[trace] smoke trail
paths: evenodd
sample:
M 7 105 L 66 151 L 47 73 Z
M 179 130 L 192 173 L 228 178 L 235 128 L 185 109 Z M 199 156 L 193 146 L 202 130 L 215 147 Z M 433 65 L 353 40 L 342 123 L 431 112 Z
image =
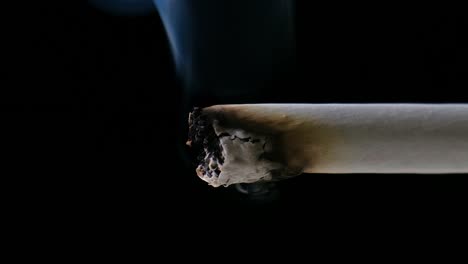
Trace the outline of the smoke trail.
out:
M 170 44 L 177 69 L 177 73 L 187 82 L 191 79 L 190 69 L 192 68 L 191 61 L 192 55 L 191 48 L 192 42 L 191 38 L 193 29 L 191 23 L 191 12 L 190 8 L 191 2 L 190 0 L 178 0 L 174 1 L 168 0 L 154 0 L 165 28 Z
M 177 68 L 177 72 L 184 82 L 188 92 L 200 92 L 217 96 L 239 96 L 254 93 L 259 90 L 266 89 L 275 77 L 290 66 L 293 60 L 295 49 L 293 26 L 293 0 L 196 0 L 154 0 L 166 30 Z

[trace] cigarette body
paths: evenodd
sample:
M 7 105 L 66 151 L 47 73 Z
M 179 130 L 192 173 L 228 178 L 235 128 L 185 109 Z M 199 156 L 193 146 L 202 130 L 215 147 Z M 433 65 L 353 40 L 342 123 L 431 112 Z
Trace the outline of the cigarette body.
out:
M 462 104 L 251 104 L 249 105 L 219 105 L 197 110 L 191 114 L 189 143 L 203 146 L 197 174 L 211 185 L 215 186 L 262 181 L 276 180 L 294 176 L 303 172 L 316 173 L 468 173 L 468 105 Z

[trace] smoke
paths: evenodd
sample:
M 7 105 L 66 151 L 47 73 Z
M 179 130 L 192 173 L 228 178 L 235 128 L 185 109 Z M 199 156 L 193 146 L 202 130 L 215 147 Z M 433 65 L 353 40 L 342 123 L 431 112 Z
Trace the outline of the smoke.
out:
M 183 81 L 188 91 L 220 96 L 236 96 L 252 93 L 267 87 L 281 71 L 291 66 L 295 52 L 294 31 L 293 0 L 187 0 L 154 0 L 156 6 L 166 30 L 179 76 Z
M 295 54 L 294 29 L 294 0 L 114 0 L 88 0 L 90 4 L 102 10 L 115 15 L 145 15 L 157 10 L 166 30 L 176 67 L 176 71 L 188 93 L 224 97 L 251 95 L 266 89 L 288 70 L 292 67 Z
M 193 10 L 191 10 L 191 0 L 153 0 L 156 6 L 165 28 L 177 69 L 177 73 L 186 81 L 190 82 L 192 65 L 191 61 L 193 53 L 191 49 L 193 45 L 192 35 L 193 28 L 191 15 L 193 14 Z

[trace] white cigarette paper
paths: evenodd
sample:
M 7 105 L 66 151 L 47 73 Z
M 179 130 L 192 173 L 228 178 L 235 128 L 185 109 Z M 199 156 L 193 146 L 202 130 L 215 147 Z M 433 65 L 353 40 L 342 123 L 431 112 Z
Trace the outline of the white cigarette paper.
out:
M 468 173 L 468 105 L 464 104 L 249 104 L 247 105 L 218 105 L 202 109 L 201 114 L 212 128 L 216 136 L 213 140 L 219 140 L 220 154 L 214 155 L 205 147 L 204 158 L 197 170 L 198 176 L 214 186 L 274 180 L 292 176 L 302 173 L 409 173 L 431 174 L 436 173 Z

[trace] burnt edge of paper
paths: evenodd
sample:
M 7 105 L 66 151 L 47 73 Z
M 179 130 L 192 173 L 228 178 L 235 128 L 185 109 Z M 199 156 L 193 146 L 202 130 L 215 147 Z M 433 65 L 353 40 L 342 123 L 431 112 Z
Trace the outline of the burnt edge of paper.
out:
M 202 109 L 198 107 L 194 107 L 193 111 L 189 115 L 189 124 L 188 139 L 187 143 L 192 149 L 194 153 L 195 158 L 198 162 L 198 164 L 203 164 L 207 166 L 203 161 L 205 160 L 205 156 L 209 155 L 216 159 L 221 165 L 224 163 L 224 158 L 222 154 L 222 147 L 219 138 L 216 134 L 212 124 L 213 120 L 207 115 L 203 113 Z M 208 168 L 203 168 L 207 170 L 208 172 Z
M 224 133 L 218 136 L 215 131 L 213 125 L 214 120 L 225 121 L 220 115 L 209 115 L 203 112 L 202 108 L 194 107 L 193 111 L 189 115 L 189 127 L 187 145 L 191 147 L 194 160 L 196 160 L 196 166 L 201 165 L 204 172 L 210 171 L 209 166 L 205 161 L 208 156 L 218 161 L 220 165 L 224 165 L 225 158 L 222 153 L 223 149 L 219 138 L 231 135 Z M 302 173 L 302 168 L 289 168 L 285 166 L 284 168 L 277 170 L 273 170 L 270 172 L 272 177 L 271 181 L 278 181 L 296 176 Z M 269 152 L 265 151 L 259 158 L 266 159 L 273 161 L 282 161 L 284 158 L 277 151 L 273 150 L 273 152 Z M 269 135 L 267 140 L 274 142 L 274 146 L 279 144 L 275 136 Z M 235 139 L 239 139 L 246 142 L 257 143 L 256 139 L 247 138 L 245 139 L 234 137 Z M 219 168 L 216 168 L 216 175 L 220 174 Z

